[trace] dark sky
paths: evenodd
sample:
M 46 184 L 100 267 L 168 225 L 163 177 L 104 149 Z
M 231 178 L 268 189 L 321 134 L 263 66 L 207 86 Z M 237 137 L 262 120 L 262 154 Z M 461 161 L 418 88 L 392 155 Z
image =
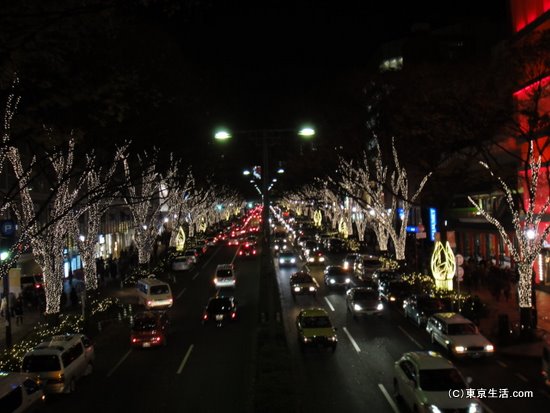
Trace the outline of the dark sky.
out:
M 373 52 L 381 43 L 407 35 L 415 22 L 428 22 L 435 28 L 472 16 L 503 20 L 506 12 L 506 0 L 394 1 L 265 0 L 261 1 L 169 0 L 90 1 L 82 3 L 69 0 L 44 2 L 21 0 L 6 12 L 0 12 L 0 62 L 4 65 L 2 82 L 5 90 L 10 69 L 17 68 L 24 90 L 21 110 L 38 124 L 63 123 L 82 130 L 94 142 L 101 136 L 111 140 L 113 134 L 122 139 L 132 139 L 144 146 L 155 144 L 178 153 L 204 173 L 208 170 L 230 176 L 247 163 L 259 162 L 259 147 L 247 136 L 235 134 L 234 142 L 221 149 L 212 142 L 212 131 L 220 124 L 237 131 L 298 128 L 304 121 L 314 124 L 320 141 L 337 140 L 343 145 L 349 136 L 360 135 L 363 128 L 361 90 L 366 78 L 366 68 Z M 295 152 L 300 149 L 285 136 L 283 146 L 274 151 L 274 157 L 283 157 L 288 140 L 288 151 Z M 72 6 L 95 5 L 84 12 Z

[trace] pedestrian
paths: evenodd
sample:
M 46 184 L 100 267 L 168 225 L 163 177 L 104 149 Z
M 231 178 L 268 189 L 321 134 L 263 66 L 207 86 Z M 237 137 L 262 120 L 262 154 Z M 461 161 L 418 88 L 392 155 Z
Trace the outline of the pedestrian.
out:
M 0 306 L 0 315 L 1 317 L 5 317 L 7 313 L 8 306 L 7 302 L 7 298 L 5 294 L 3 292 L 2 295 Z
M 23 318 L 24 304 L 22 294 L 19 294 L 16 299 L 15 301 L 14 308 L 15 317 L 16 321 L 16 325 L 22 325 L 23 323 Z

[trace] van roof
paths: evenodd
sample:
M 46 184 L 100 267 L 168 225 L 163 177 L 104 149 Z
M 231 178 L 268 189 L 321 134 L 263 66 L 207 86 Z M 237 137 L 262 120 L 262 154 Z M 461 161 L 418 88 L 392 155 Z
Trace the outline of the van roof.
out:
M 137 282 L 144 284 L 151 285 L 149 286 L 160 285 L 166 285 L 167 283 L 163 281 L 159 280 L 155 278 L 144 278 L 146 279 L 141 279 Z
M 460 314 L 459 313 L 451 312 L 446 312 L 442 313 L 437 313 L 432 316 L 434 317 L 449 324 L 457 324 L 472 323 L 472 321 L 466 318 Z
M 68 334 L 64 335 L 57 335 L 53 336 L 48 340 L 41 343 L 34 347 L 34 349 L 30 352 L 40 351 L 46 353 L 51 353 L 51 351 L 57 352 L 61 352 L 68 348 L 72 346 L 75 342 L 80 341 L 83 336 L 82 334 Z

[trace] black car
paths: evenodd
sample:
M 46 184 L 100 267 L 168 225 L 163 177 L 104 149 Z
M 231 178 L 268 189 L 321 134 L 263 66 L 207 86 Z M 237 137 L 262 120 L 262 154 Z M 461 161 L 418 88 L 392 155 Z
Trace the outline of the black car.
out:
M 335 287 L 340 287 L 351 288 L 352 284 L 352 277 L 350 272 L 346 270 L 343 266 L 337 265 L 330 265 L 325 268 L 324 273 L 324 281 L 326 285 L 330 288 Z
M 389 303 L 394 303 L 402 306 L 403 301 L 414 293 L 413 286 L 409 283 L 405 281 L 397 280 L 392 280 L 380 283 L 379 286 L 380 295 Z
M 290 288 L 293 298 L 297 295 L 307 294 L 315 296 L 318 288 L 318 285 L 314 278 L 307 272 L 303 271 L 298 272 L 293 274 L 290 278 Z
M 237 300 L 232 296 L 216 296 L 210 298 L 203 313 L 202 322 L 203 324 L 212 323 L 216 323 L 217 326 L 221 326 L 225 322 L 235 321 L 237 318 Z
M 418 295 L 414 294 L 407 298 L 403 303 L 404 314 L 406 318 L 409 318 L 419 326 L 425 326 L 428 318 L 435 313 L 446 312 L 452 311 L 452 303 L 441 298 L 427 295 Z

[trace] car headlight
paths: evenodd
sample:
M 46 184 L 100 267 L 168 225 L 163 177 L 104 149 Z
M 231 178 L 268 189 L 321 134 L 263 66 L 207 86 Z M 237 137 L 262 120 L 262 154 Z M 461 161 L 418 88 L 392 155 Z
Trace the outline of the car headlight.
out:
M 381 311 L 382 309 L 383 311 L 383 305 L 384 304 L 380 303 L 377 305 L 377 310 Z
M 362 309 L 362 307 L 358 304 L 354 304 L 354 306 L 353 306 L 355 311 L 361 311 Z
M 280 258 L 279 261 L 280 264 L 283 264 L 284 263 L 284 259 L 282 258 Z
M 431 413 L 441 413 L 441 411 L 437 406 L 433 405 L 429 405 L 428 407 L 428 411 Z
M 296 261 L 295 258 L 291 258 L 290 262 L 293 263 L 297 262 Z
M 349 263 L 348 262 L 344 262 L 343 268 L 347 270 L 349 267 Z
M 314 262 L 314 258 L 313 257 L 309 257 L 311 258 L 308 258 L 308 262 Z
M 463 353 L 465 351 L 465 347 L 463 346 L 455 346 L 454 348 L 455 352 L 459 353 Z
M 350 278 L 346 278 L 345 281 L 345 283 L 350 283 L 351 281 L 351 279 Z
M 295 285 L 294 290 L 295 292 L 299 292 L 301 289 L 300 287 L 296 286 Z
M 480 404 L 476 403 L 471 403 L 468 408 L 468 413 L 482 413 L 483 410 L 482 409 Z
M 319 257 L 319 262 L 324 262 L 325 260 L 325 258 L 323 257 Z
M 392 301 L 392 302 L 396 301 L 396 297 L 392 296 L 389 297 L 390 301 Z
M 312 341 L 307 337 L 303 336 L 302 339 L 303 342 L 306 343 L 310 341 Z
M 314 286 L 310 286 L 309 289 L 310 292 L 312 292 L 316 291 L 316 288 Z
M 334 279 L 330 279 L 329 282 L 331 284 L 335 284 L 335 280 Z
M 494 346 L 491 344 L 489 344 L 485 346 L 485 351 L 489 352 L 493 352 L 494 350 Z
M 337 339 L 336 335 L 335 335 L 328 337 L 328 340 L 331 341 L 336 342 L 337 340 Z

